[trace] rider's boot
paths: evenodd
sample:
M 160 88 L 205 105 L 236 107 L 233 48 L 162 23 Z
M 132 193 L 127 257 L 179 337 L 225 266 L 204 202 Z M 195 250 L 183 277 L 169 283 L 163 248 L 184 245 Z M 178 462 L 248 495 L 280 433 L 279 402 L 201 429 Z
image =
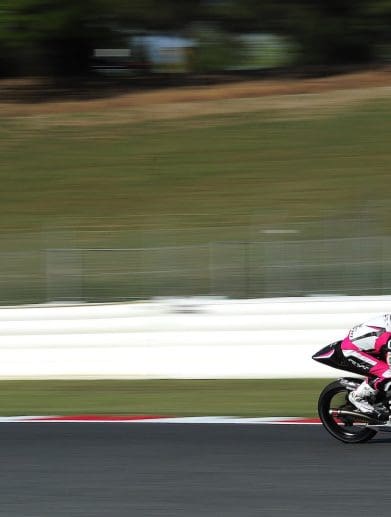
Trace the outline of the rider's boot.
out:
M 375 398 L 378 391 L 369 385 L 366 380 L 361 384 L 354 390 L 350 392 L 348 397 L 350 402 L 362 413 L 375 418 L 379 418 L 379 412 L 374 406 Z

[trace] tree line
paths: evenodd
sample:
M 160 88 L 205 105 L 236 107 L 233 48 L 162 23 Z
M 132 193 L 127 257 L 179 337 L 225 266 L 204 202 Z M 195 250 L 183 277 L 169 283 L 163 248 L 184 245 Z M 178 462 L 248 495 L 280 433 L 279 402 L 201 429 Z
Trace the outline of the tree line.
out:
M 35 73 L 38 69 L 50 75 L 82 75 L 88 73 L 92 50 L 113 43 L 122 29 L 135 29 L 153 31 L 186 31 L 196 23 L 208 23 L 232 34 L 261 32 L 278 34 L 291 39 L 298 47 L 297 59 L 299 63 L 320 65 L 369 63 L 387 58 L 390 47 L 391 9 L 391 0 L 158 0 L 0 0 L 0 75 Z

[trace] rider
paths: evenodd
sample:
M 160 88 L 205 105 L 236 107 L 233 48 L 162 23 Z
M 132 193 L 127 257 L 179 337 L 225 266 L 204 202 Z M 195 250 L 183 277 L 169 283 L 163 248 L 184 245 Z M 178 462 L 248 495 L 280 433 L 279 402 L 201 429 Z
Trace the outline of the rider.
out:
M 391 382 L 391 370 L 388 356 L 391 352 L 391 314 L 385 314 L 360 325 L 353 327 L 345 338 L 339 342 L 323 349 L 312 357 L 316 360 L 327 363 L 332 366 L 363 375 L 367 377 L 355 390 L 349 393 L 349 400 L 360 412 L 374 416 L 378 413 L 373 406 L 373 402 L 378 391 L 384 389 L 386 384 Z

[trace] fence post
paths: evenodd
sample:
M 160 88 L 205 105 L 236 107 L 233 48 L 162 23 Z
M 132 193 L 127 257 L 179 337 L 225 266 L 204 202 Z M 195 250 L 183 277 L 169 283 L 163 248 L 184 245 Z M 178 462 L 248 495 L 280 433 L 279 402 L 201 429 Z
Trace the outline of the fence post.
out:
M 46 249 L 45 271 L 46 275 L 46 302 L 61 301 L 82 301 L 83 297 L 82 288 L 82 279 L 83 275 L 82 260 L 82 250 L 76 249 Z

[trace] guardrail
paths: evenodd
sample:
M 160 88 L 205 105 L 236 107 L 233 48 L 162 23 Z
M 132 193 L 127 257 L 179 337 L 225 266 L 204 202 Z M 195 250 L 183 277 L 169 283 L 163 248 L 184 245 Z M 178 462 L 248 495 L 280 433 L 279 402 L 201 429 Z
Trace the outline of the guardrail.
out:
M 335 377 L 341 375 L 337 371 L 311 361 L 311 355 L 321 347 L 344 336 L 350 327 L 375 315 L 391 311 L 391 296 L 373 297 L 283 298 L 279 299 L 229 300 L 210 298 L 164 299 L 141 303 L 121 304 L 12 307 L 0 309 L 0 378 L 266 378 Z

